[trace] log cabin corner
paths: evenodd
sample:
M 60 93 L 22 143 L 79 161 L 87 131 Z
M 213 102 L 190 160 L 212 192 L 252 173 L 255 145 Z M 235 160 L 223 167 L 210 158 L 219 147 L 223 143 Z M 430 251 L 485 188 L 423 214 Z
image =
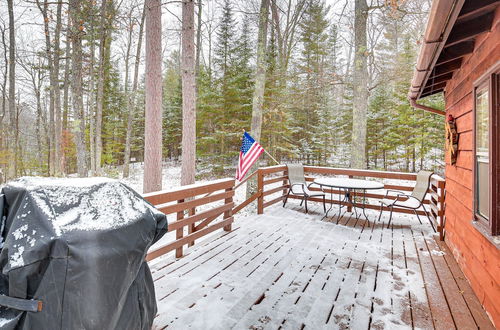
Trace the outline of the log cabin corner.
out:
M 490 0 L 434 0 L 432 6 L 409 93 L 409 99 L 414 107 L 446 116 L 446 121 L 454 124 L 457 137 L 447 145 L 445 176 L 447 191 L 445 199 L 445 241 L 484 308 L 496 327 L 500 326 L 500 187 L 500 135 L 497 129 L 500 123 L 499 108 L 500 84 L 500 1 Z M 445 112 L 427 107 L 416 102 L 420 99 L 440 92 L 444 93 Z

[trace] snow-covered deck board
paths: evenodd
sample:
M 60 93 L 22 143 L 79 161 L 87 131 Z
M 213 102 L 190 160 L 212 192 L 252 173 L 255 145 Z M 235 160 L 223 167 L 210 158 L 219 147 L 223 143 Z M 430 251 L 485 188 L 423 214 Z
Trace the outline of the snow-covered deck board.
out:
M 322 221 L 319 206 L 313 207 L 307 216 L 297 204 L 292 202 L 284 209 L 278 205 L 265 210 L 265 215 L 248 217 L 238 220 L 230 233 L 218 232 L 188 249 L 185 257 L 176 261 L 168 257 L 162 257 L 151 263 L 158 304 L 158 311 L 154 328 L 159 329 L 260 329 L 383 328 L 427 328 L 450 329 L 457 327 L 492 327 L 449 253 L 432 238 L 432 231 L 428 223 L 420 224 L 414 216 L 395 215 L 391 228 L 386 229 L 387 217 L 373 226 L 348 214 L 339 219 L 332 218 Z M 377 212 L 367 211 L 371 220 L 377 219 Z

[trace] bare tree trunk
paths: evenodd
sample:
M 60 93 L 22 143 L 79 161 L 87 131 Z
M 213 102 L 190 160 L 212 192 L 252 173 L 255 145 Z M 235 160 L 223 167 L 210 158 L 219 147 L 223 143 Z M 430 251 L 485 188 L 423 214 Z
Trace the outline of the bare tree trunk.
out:
M 43 154 L 42 145 L 42 141 L 41 124 L 42 126 L 41 118 L 41 114 L 42 110 L 41 105 L 40 94 L 38 91 L 36 94 L 37 109 L 36 120 L 36 127 L 35 131 L 37 139 L 37 151 L 40 156 Z M 42 169 L 43 165 L 43 158 L 39 156 L 38 161 L 38 165 L 40 170 Z
M 183 116 L 182 139 L 181 185 L 193 184 L 195 182 L 196 158 L 196 96 L 195 61 L 194 24 L 194 0 L 183 0 L 182 9 L 182 61 L 181 65 L 182 79 L 182 110 Z
M 68 18 L 67 27 L 68 31 L 66 35 L 66 45 L 65 56 L 64 77 L 63 100 L 62 130 L 68 130 L 68 123 L 69 101 L 69 85 L 70 87 L 69 78 L 71 58 L 71 43 L 69 30 L 71 25 L 70 21 L 70 17 L 68 14 Z
M 91 20 L 90 25 L 90 57 L 89 80 L 89 84 L 87 106 L 87 110 L 89 122 L 89 135 L 90 169 L 90 174 L 91 176 L 95 175 L 96 171 L 95 133 L 96 132 L 95 125 L 96 120 L 95 113 L 96 104 L 95 93 L 95 41 L 94 37 L 95 33 L 94 29 L 93 20 Z
M 256 141 L 260 141 L 262 122 L 262 114 L 264 101 L 264 97 L 266 74 L 266 60 L 267 38 L 267 33 L 269 10 L 269 0 L 262 0 L 261 4 L 259 20 L 259 30 L 257 46 L 257 59 L 255 79 L 255 86 L 253 95 L 252 112 L 251 132 L 252 136 Z
M 161 0 L 146 0 L 146 61 L 145 94 L 145 144 L 144 167 L 144 176 L 143 189 L 144 193 L 161 190 L 162 186 L 162 83 L 161 60 L 162 47 L 161 44 Z
M 196 74 L 197 78 L 199 76 L 200 66 L 201 57 L 202 41 L 202 9 L 203 5 L 202 4 L 202 0 L 198 0 L 197 22 L 196 46 Z
M 9 124 L 5 125 L 3 120 L 6 120 L 7 109 L 6 105 L 7 95 L 7 90 L 8 72 L 9 68 L 7 64 L 8 62 L 8 48 L 6 40 L 6 28 L 0 27 L 4 58 L 4 63 L 6 64 L 3 69 L 2 94 L 2 100 L 0 122 L 0 150 L 4 153 L 8 153 L 8 140 L 7 142 L 8 134 L 7 136 L 8 129 L 4 129 L 4 125 L 8 128 Z M 2 167 L 4 168 L 0 168 L 0 184 L 4 183 L 6 171 L 6 167 Z
M 58 176 L 62 174 L 62 168 L 63 164 L 61 147 L 62 139 L 61 105 L 61 93 L 59 81 L 60 69 L 60 40 L 62 25 L 62 2 L 60 1 L 57 5 L 56 24 L 54 40 L 54 79 L 55 115 L 55 137 L 54 141 L 55 145 L 55 161 L 54 174 Z
M 259 26 L 257 46 L 257 58 L 255 80 L 255 84 L 253 96 L 252 111 L 251 134 L 254 139 L 258 142 L 260 141 L 262 126 L 262 122 L 264 98 L 266 74 L 266 60 L 267 38 L 267 34 L 269 10 L 269 0 L 261 0 L 261 4 L 259 18 Z M 247 198 L 255 191 L 256 180 L 250 180 L 247 186 Z M 255 171 L 258 165 L 253 165 L 251 172 Z
M 14 23 L 13 0 L 7 0 L 8 7 L 9 23 L 9 96 L 9 107 L 11 134 L 12 139 L 9 142 L 10 152 L 13 157 L 12 165 L 9 167 L 8 176 L 13 177 L 17 175 L 17 165 L 18 161 L 17 156 L 17 147 L 18 143 L 17 138 L 18 134 L 15 134 L 17 117 L 15 98 L 15 61 L 15 28 Z
M 68 31 L 66 34 L 66 48 L 65 53 L 64 76 L 63 99 L 62 120 L 61 127 L 61 134 L 68 132 L 68 123 L 69 101 L 69 87 L 70 83 L 69 80 L 71 49 L 70 33 Z M 66 174 L 66 164 L 65 141 L 62 134 L 61 138 L 61 170 L 63 174 Z M 68 14 L 67 30 L 69 31 L 70 27 L 70 17 Z
M 136 50 L 133 81 L 131 95 L 129 98 L 128 107 L 129 105 L 128 112 L 127 127 L 125 149 L 124 156 L 124 160 L 123 177 L 129 177 L 130 162 L 132 131 L 133 122 L 136 103 L 136 98 L 138 82 L 138 75 L 139 69 L 143 35 L 145 17 L 146 5 L 145 3 L 142 13 L 141 22 L 140 21 L 138 41 Z
M 354 24 L 355 34 L 355 50 L 354 61 L 353 84 L 354 88 L 353 95 L 353 118 L 351 167 L 361 169 L 366 168 L 366 141 L 367 119 L 368 97 L 368 90 L 367 79 L 368 75 L 367 68 L 367 30 L 368 8 L 366 0 L 355 0 L 355 20 Z
M 49 98 L 49 144 L 48 148 L 49 156 L 49 160 L 48 164 L 49 168 L 48 175 L 54 175 L 55 164 L 56 160 L 55 149 L 55 137 L 56 133 L 55 124 L 55 85 L 57 84 L 55 74 L 53 57 L 54 59 L 55 54 L 52 49 L 52 43 L 49 24 L 50 20 L 49 15 L 48 0 L 44 0 L 42 5 L 39 0 L 35 1 L 39 9 L 42 14 L 44 23 L 45 44 L 47 60 L 48 62 L 50 91 Z
M 101 16 L 100 31 L 99 56 L 99 65 L 97 87 L 96 115 L 95 126 L 95 162 L 96 172 L 99 176 L 101 173 L 102 142 L 102 120 L 103 112 L 104 90 L 104 78 L 106 61 L 105 60 L 106 56 L 105 56 L 107 36 L 107 0 L 102 0 L 100 15 Z
M 85 134 L 85 125 L 83 99 L 82 76 L 82 61 L 83 57 L 82 50 L 82 40 L 83 28 L 81 25 L 81 5 L 79 0 L 69 0 L 69 14 L 71 17 L 71 29 L 72 51 L 72 73 L 71 82 L 72 92 L 72 101 L 75 120 L 73 130 L 74 128 L 77 152 L 77 163 L 78 175 L 81 177 L 85 177 L 88 175 L 86 162 L 87 156 Z
M 49 10 L 49 4 L 48 0 L 44 0 L 43 5 L 37 0 L 37 5 L 42 14 L 44 21 L 44 27 L 47 57 L 49 70 L 50 84 L 49 123 L 49 175 L 60 175 L 61 163 L 61 98 L 59 83 L 60 60 L 60 37 L 62 25 L 62 3 L 58 2 L 57 6 L 56 23 L 54 34 L 54 40 L 51 41 L 49 21 L 50 23 Z
M 125 57 L 125 73 L 124 84 L 125 98 L 126 108 L 128 112 L 128 119 L 130 119 L 131 99 L 129 84 L 130 61 L 132 44 L 133 43 L 132 39 L 134 27 L 133 20 L 133 9 L 131 9 L 129 13 L 128 20 L 128 27 L 129 31 L 128 32 L 127 47 Z M 126 129 L 128 129 L 128 124 L 129 120 L 127 120 L 127 125 Z M 126 138 L 130 135 L 126 132 Z M 126 140 L 126 145 L 130 142 Z M 127 159 L 127 154 L 123 156 Z M 127 149 L 125 145 L 125 153 Z M 129 154 L 128 158 L 131 158 Z

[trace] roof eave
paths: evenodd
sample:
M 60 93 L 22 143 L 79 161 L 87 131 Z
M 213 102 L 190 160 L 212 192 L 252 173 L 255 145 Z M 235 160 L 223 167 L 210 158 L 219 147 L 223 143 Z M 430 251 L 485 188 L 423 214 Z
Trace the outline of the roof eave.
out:
M 420 98 L 424 89 L 430 74 L 438 59 L 463 5 L 466 0 L 434 0 L 432 4 L 426 29 L 420 49 L 414 74 L 411 82 L 411 86 L 408 95 L 410 99 L 416 100 Z

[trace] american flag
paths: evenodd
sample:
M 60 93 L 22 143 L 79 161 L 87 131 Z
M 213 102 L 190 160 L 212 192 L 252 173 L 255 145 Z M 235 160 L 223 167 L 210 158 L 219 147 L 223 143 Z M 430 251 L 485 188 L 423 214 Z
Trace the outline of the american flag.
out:
M 238 166 L 236 172 L 236 179 L 241 182 L 250 168 L 258 158 L 264 151 L 264 150 L 246 131 L 243 136 L 241 149 L 240 150 Z

